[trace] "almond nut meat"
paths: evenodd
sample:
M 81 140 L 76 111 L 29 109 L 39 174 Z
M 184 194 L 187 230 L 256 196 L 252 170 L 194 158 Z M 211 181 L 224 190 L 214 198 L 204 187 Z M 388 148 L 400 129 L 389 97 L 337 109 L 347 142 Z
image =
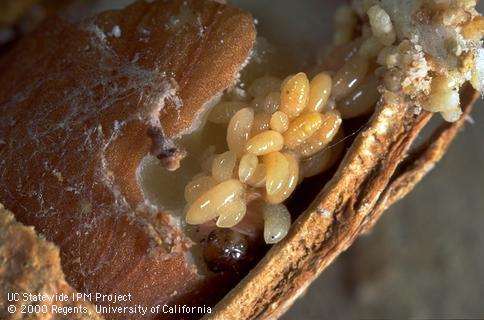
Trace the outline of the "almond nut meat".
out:
M 360 234 L 370 229 L 385 209 L 406 194 L 442 156 L 468 114 L 484 83 L 481 19 L 472 1 L 355 1 L 349 6 L 343 6 L 336 12 L 333 44 L 310 70 L 276 72 L 271 61 L 261 62 L 261 37 L 254 48 L 255 32 L 250 15 L 234 8 L 206 1 L 138 2 L 124 10 L 107 12 L 75 25 L 51 18 L 32 35 L 24 39 L 0 61 L 1 142 L 0 199 L 23 223 L 30 224 L 59 246 L 68 283 L 81 292 L 131 292 L 138 303 L 150 306 L 161 303 L 211 306 L 233 288 L 205 317 L 221 319 L 275 318 L 284 312 L 318 274 Z M 416 137 L 432 117 L 432 112 L 439 112 L 446 122 L 428 142 L 410 152 Z M 275 244 L 266 254 L 267 244 Z M 120 315 L 104 314 L 109 319 Z
M 230 280 L 220 282 L 221 275 L 200 273 L 187 250 L 192 241 L 182 232 L 178 221 L 164 210 L 156 210 L 144 197 L 137 180 L 137 170 L 144 157 L 152 151 L 162 159 L 177 154 L 171 138 L 191 130 L 199 114 L 216 96 L 230 85 L 249 55 L 255 38 L 252 16 L 237 9 L 213 2 L 191 1 L 162 1 L 151 3 L 139 1 L 123 10 L 107 12 L 74 25 L 57 18 L 47 19 L 35 32 L 22 40 L 0 60 L 0 160 L 0 201 L 16 214 L 18 221 L 30 225 L 60 248 L 62 266 L 67 282 L 80 292 L 131 293 L 133 298 L 127 305 L 142 304 L 148 306 L 163 304 L 212 305 L 227 290 L 222 287 L 230 284 Z M 157 138 L 150 138 L 147 132 L 153 128 L 158 129 Z M 112 31 L 117 25 L 121 34 L 118 38 Z M 206 287 L 205 282 L 217 282 L 219 286 Z M 118 314 L 109 318 L 126 318 Z

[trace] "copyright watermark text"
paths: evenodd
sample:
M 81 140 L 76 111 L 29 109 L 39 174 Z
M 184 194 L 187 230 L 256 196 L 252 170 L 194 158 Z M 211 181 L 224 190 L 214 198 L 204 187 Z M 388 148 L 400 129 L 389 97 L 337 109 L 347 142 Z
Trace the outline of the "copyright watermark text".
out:
M 51 294 L 43 293 L 15 292 L 7 293 L 7 312 L 11 314 L 19 313 L 24 314 L 60 314 L 65 315 L 82 314 L 86 314 L 93 311 L 99 314 L 124 314 L 126 315 L 139 314 L 143 316 L 147 314 L 204 314 L 211 313 L 211 307 L 207 306 L 169 305 L 165 304 L 151 305 L 144 305 L 135 303 L 131 294 L 121 294 L 115 293 L 111 294 L 93 293 L 74 293 L 70 294 L 60 293 Z

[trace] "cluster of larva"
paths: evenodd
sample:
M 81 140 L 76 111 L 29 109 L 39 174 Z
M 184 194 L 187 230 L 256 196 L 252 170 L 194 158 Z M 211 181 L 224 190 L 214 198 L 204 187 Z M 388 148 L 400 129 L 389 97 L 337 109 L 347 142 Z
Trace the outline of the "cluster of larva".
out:
M 277 243 L 287 234 L 291 221 L 289 212 L 283 203 L 293 192 L 302 179 L 319 174 L 332 166 L 342 151 L 341 147 L 327 148 L 328 144 L 339 136 L 342 120 L 358 117 L 370 113 L 380 97 L 379 87 L 382 83 L 389 92 L 402 90 L 402 76 L 399 68 L 405 59 L 399 53 L 406 52 L 405 43 L 395 44 L 397 37 L 390 16 L 376 3 L 365 9 L 369 23 L 362 26 L 360 36 L 355 38 L 356 12 L 352 7 L 344 7 L 337 15 L 336 23 L 335 46 L 322 67 L 328 72 L 321 72 L 309 80 L 304 72 L 287 77 L 284 81 L 274 76 L 265 76 L 255 80 L 244 94 L 231 96 L 214 107 L 208 120 L 214 123 L 227 125 L 226 139 L 229 150 L 210 159 L 206 172 L 194 177 L 185 190 L 185 198 L 188 204 L 186 219 L 189 224 L 202 224 L 215 220 L 218 227 L 233 228 L 246 216 L 248 203 L 262 198 L 266 203 L 261 213 L 264 218 L 264 236 L 267 243 Z M 433 78 L 430 97 L 424 106 L 428 111 L 441 112 L 448 121 L 455 121 L 460 114 L 458 88 L 460 84 L 445 76 Z
M 186 219 L 189 224 L 202 224 L 215 219 L 217 227 L 230 228 L 238 224 L 245 217 L 248 201 L 263 198 L 265 203 L 261 213 L 264 218 L 264 238 L 267 243 L 276 243 L 287 234 L 291 222 L 290 213 L 283 203 L 292 193 L 303 178 L 316 175 L 328 169 L 334 162 L 336 155 L 326 148 L 339 132 L 342 121 L 340 113 L 332 108 L 329 102 L 333 88 L 333 81 L 329 74 L 324 72 L 317 75 L 310 81 L 305 73 L 300 73 L 287 77 L 284 81 L 272 76 L 265 76 L 255 80 L 247 90 L 250 98 L 243 101 L 238 100 L 224 101 L 215 106 L 209 117 L 209 121 L 227 125 L 227 143 L 229 151 L 211 157 L 208 172 L 195 176 L 185 189 L 185 197 L 188 204 Z
M 209 116 L 209 121 L 220 124 L 227 124 L 227 143 L 229 151 L 212 157 L 208 171 L 196 177 L 187 185 L 185 197 L 188 203 L 186 220 L 190 224 L 202 224 L 215 219 L 217 227 L 230 228 L 238 224 L 245 217 L 248 201 L 262 197 L 266 203 L 262 213 L 264 217 L 264 235 L 266 243 L 276 243 L 285 236 L 290 226 L 290 215 L 283 203 L 293 192 L 302 179 L 320 174 L 333 165 L 343 150 L 341 144 L 327 149 L 328 144 L 341 134 L 340 127 L 343 119 L 355 118 L 371 112 L 380 96 L 378 89 L 378 78 L 374 71 L 377 57 L 384 45 L 393 43 L 396 38 L 393 28 L 388 26 L 389 21 L 376 7 L 369 11 L 373 35 L 338 46 L 334 51 L 338 56 L 333 60 L 334 66 L 326 66 L 329 71 L 319 73 L 310 80 L 304 72 L 287 77 L 284 81 L 274 76 L 266 76 L 256 79 L 247 90 L 248 97 L 237 96 L 216 105 Z M 341 20 L 350 13 L 346 11 L 341 14 Z M 338 41 L 344 42 L 348 33 Z

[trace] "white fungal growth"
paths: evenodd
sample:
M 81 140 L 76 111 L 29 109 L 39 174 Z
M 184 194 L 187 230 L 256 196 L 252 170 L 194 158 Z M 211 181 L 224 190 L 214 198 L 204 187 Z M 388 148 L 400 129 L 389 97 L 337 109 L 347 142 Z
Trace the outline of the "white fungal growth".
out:
M 117 25 L 115 25 L 112 30 L 111 32 L 112 36 L 114 36 L 116 38 L 120 38 L 121 36 L 121 30 L 119 26 Z
M 328 218 L 332 218 L 333 215 L 332 212 L 323 208 L 318 208 L 317 211 L 318 215 L 319 214 L 325 218 L 330 219 Z
M 474 69 L 472 72 L 471 84 L 472 84 L 474 88 L 482 93 L 484 92 L 484 48 L 480 48 L 475 51 L 474 56 Z

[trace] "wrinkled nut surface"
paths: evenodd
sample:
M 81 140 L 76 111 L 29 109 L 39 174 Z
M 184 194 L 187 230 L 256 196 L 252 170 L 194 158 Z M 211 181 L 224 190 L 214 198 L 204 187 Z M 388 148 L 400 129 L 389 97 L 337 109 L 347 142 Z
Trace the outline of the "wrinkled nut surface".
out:
M 231 283 L 225 282 L 209 294 L 204 293 L 205 277 L 185 255 L 192 242 L 165 210 L 153 210 L 154 206 L 146 202 L 137 180 L 139 166 L 150 153 L 152 142 L 147 133 L 150 127 L 162 125 L 164 133 L 154 140 L 164 142 L 191 129 L 205 104 L 232 84 L 235 76 L 249 55 L 256 37 L 252 17 L 243 11 L 210 1 L 138 1 L 124 10 L 107 12 L 75 25 L 55 18 L 48 19 L 32 34 L 19 41 L 15 47 L 1 57 L 0 94 L 0 146 L 1 170 L 0 201 L 15 214 L 18 221 L 32 225 L 48 239 L 59 246 L 63 271 L 69 284 L 80 292 L 131 293 L 132 300 L 116 306 L 191 303 L 204 300 L 209 305 L 217 301 Z M 185 13 L 185 20 L 178 24 L 171 18 Z M 121 30 L 119 38 L 110 34 L 115 25 Z M 170 317 L 151 313 L 150 318 Z M 165 152 L 163 144 L 153 149 Z M 178 193 L 183 197 L 183 189 Z

